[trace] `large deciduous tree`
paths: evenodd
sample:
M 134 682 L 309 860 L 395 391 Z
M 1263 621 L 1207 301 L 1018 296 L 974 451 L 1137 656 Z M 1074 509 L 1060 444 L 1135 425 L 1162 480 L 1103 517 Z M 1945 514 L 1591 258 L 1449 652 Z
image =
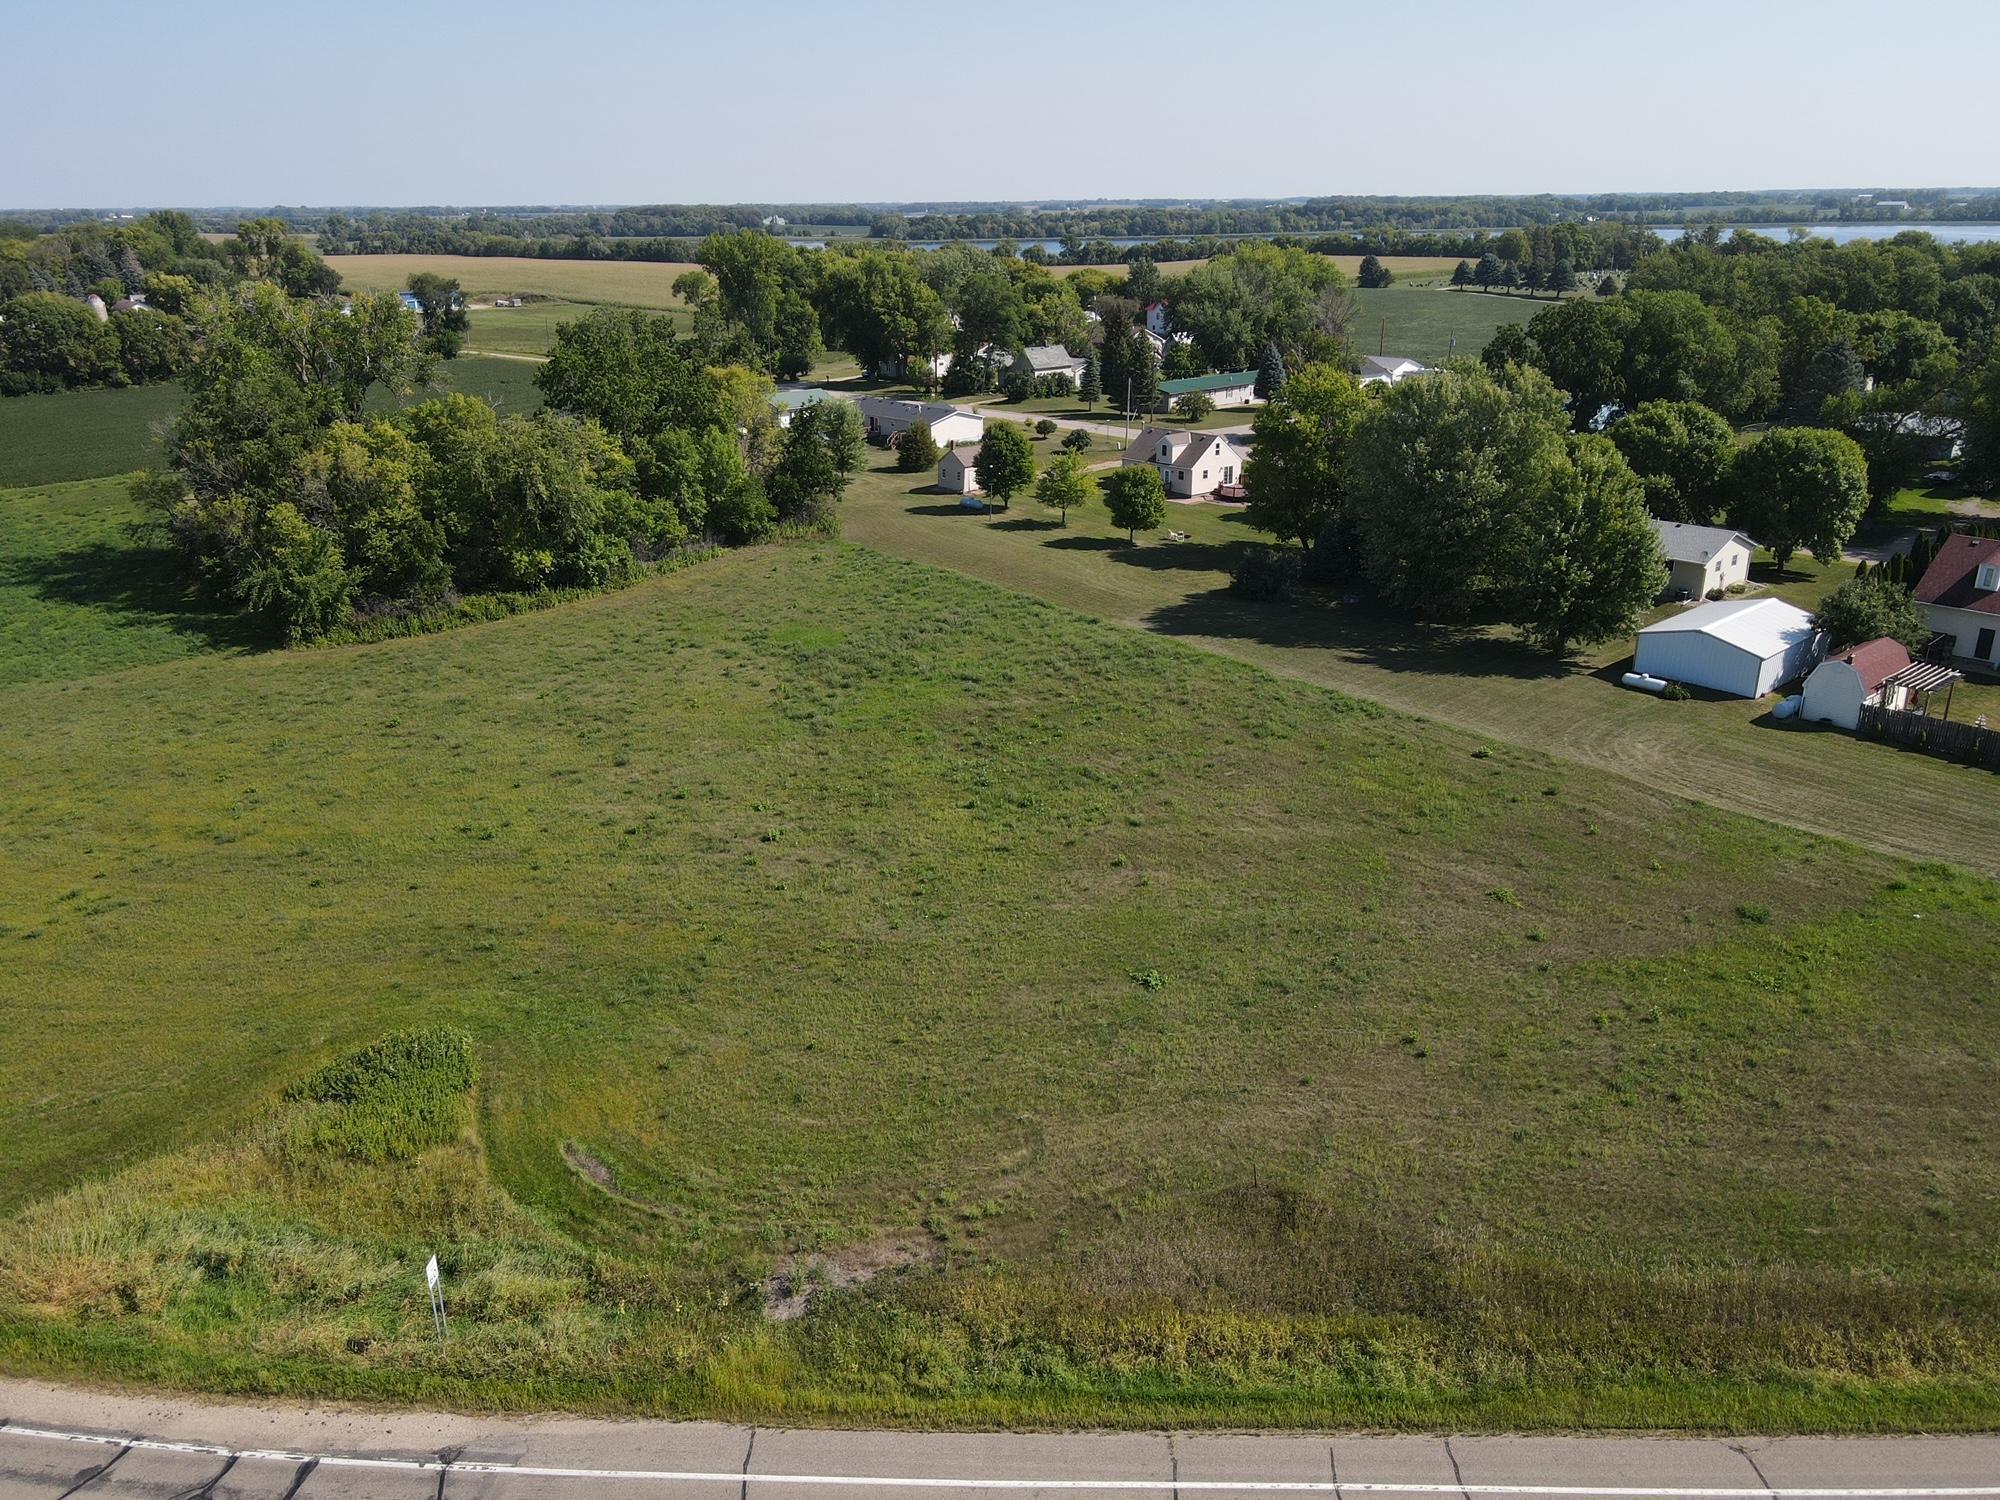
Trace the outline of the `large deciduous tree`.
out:
M 1466 618 L 1492 603 L 1507 583 L 1509 522 L 1564 459 L 1563 433 L 1568 424 L 1560 393 L 1537 371 L 1512 368 L 1500 378 L 1464 361 L 1433 375 L 1392 385 L 1356 434 L 1349 502 L 1366 568 L 1386 599 L 1435 618 Z
M 431 273 L 415 273 L 408 278 L 406 287 L 417 303 L 425 347 L 441 358 L 455 358 L 462 347 L 469 327 L 469 317 L 459 281 Z
M 1781 570 L 1795 551 L 1805 549 L 1824 565 L 1835 562 L 1868 508 L 1867 462 L 1859 447 L 1844 434 L 1819 428 L 1780 428 L 1764 433 L 1738 454 L 1733 465 L 1730 522 L 1771 551 Z
M 1665 587 L 1667 572 L 1645 503 L 1643 486 L 1611 442 L 1594 434 L 1568 437 L 1562 458 L 1549 466 L 1545 480 L 1528 487 L 1510 519 L 1504 614 L 1531 642 L 1560 657 L 1576 644 L 1589 645 L 1633 629 L 1641 612 Z
M 1215 368 L 1240 369 L 1253 364 L 1267 343 L 1276 342 L 1287 357 L 1299 363 L 1317 360 L 1338 362 L 1345 357 L 1355 303 L 1344 276 L 1330 260 L 1300 249 L 1251 240 L 1196 267 L 1180 280 L 1173 302 L 1175 327 L 1190 334 L 1204 359 Z
M 1032 443 L 1025 429 L 1011 422 L 994 422 L 986 426 L 978 456 L 978 475 L 981 488 L 1004 504 L 1010 504 L 1013 497 L 1025 491 L 1033 481 L 1035 473 Z
M 1719 414 L 1695 402 L 1661 402 L 1644 403 L 1609 427 L 1608 434 L 1643 483 L 1650 512 L 1663 519 L 1700 525 L 1711 524 L 1728 500 L 1726 486 L 1734 445 L 1734 430 Z
M 1166 504 L 1164 485 L 1158 470 L 1149 464 L 1128 464 L 1107 473 L 1099 486 L 1113 524 L 1128 530 L 1128 540 L 1136 544 L 1136 531 L 1156 529 L 1165 520 Z
M 1830 647 L 1845 648 L 1880 638 L 1895 639 L 1914 652 L 1925 645 L 1932 633 L 1926 616 L 1907 587 L 1879 573 L 1848 580 L 1822 599 L 1812 618 L 1816 627 L 1826 633 Z
M 1254 527 L 1297 542 L 1310 554 L 1325 534 L 1345 520 L 1350 479 L 1349 465 L 1356 433 L 1368 409 L 1368 402 L 1354 378 L 1344 370 L 1325 364 L 1309 364 L 1285 382 L 1282 392 L 1253 419 L 1254 439 L 1243 476 L 1248 498 L 1245 517 Z

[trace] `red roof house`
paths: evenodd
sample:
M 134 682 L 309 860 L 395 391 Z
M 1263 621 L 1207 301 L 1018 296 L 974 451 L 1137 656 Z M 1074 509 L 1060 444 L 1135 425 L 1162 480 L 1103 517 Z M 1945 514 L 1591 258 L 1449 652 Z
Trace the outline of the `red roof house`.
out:
M 1931 630 L 1952 638 L 1954 656 L 2000 665 L 2000 539 L 1956 534 L 1947 538 L 1914 590 L 1914 598 L 1924 608 Z

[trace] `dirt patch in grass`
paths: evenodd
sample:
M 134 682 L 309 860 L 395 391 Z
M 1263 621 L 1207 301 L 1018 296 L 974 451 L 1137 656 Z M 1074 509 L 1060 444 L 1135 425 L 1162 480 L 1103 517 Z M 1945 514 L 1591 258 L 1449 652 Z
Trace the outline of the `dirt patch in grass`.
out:
M 766 1316 L 775 1321 L 789 1321 L 802 1315 L 818 1293 L 861 1285 L 884 1273 L 935 1262 L 941 1247 L 930 1236 L 914 1232 L 898 1235 L 884 1235 L 829 1253 L 800 1253 L 784 1257 L 777 1272 L 763 1283 L 763 1305 Z

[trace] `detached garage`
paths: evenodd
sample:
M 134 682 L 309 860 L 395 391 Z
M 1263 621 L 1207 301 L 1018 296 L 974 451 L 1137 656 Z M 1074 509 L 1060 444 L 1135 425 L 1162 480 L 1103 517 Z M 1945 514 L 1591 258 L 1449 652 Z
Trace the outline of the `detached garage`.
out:
M 1759 698 L 1801 675 L 1811 663 L 1816 634 L 1809 614 L 1780 600 L 1766 598 L 1708 603 L 1688 609 L 1638 632 L 1635 668 L 1639 673 L 1748 698 Z

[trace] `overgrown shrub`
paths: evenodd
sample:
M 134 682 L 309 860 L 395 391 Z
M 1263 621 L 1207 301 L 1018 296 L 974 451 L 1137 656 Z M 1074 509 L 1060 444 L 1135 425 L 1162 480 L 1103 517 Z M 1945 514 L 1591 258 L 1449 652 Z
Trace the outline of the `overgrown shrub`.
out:
M 1253 547 L 1246 551 L 1230 578 L 1232 591 L 1249 599 L 1274 600 L 1286 596 L 1299 581 L 1302 564 L 1300 553 L 1293 548 Z
M 321 1068 L 291 1086 L 284 1097 L 297 1108 L 283 1133 L 288 1152 L 332 1153 L 371 1163 L 407 1159 L 425 1149 L 451 1140 L 464 1125 L 464 1097 L 477 1077 L 472 1042 L 463 1032 L 434 1026 L 395 1033 Z

